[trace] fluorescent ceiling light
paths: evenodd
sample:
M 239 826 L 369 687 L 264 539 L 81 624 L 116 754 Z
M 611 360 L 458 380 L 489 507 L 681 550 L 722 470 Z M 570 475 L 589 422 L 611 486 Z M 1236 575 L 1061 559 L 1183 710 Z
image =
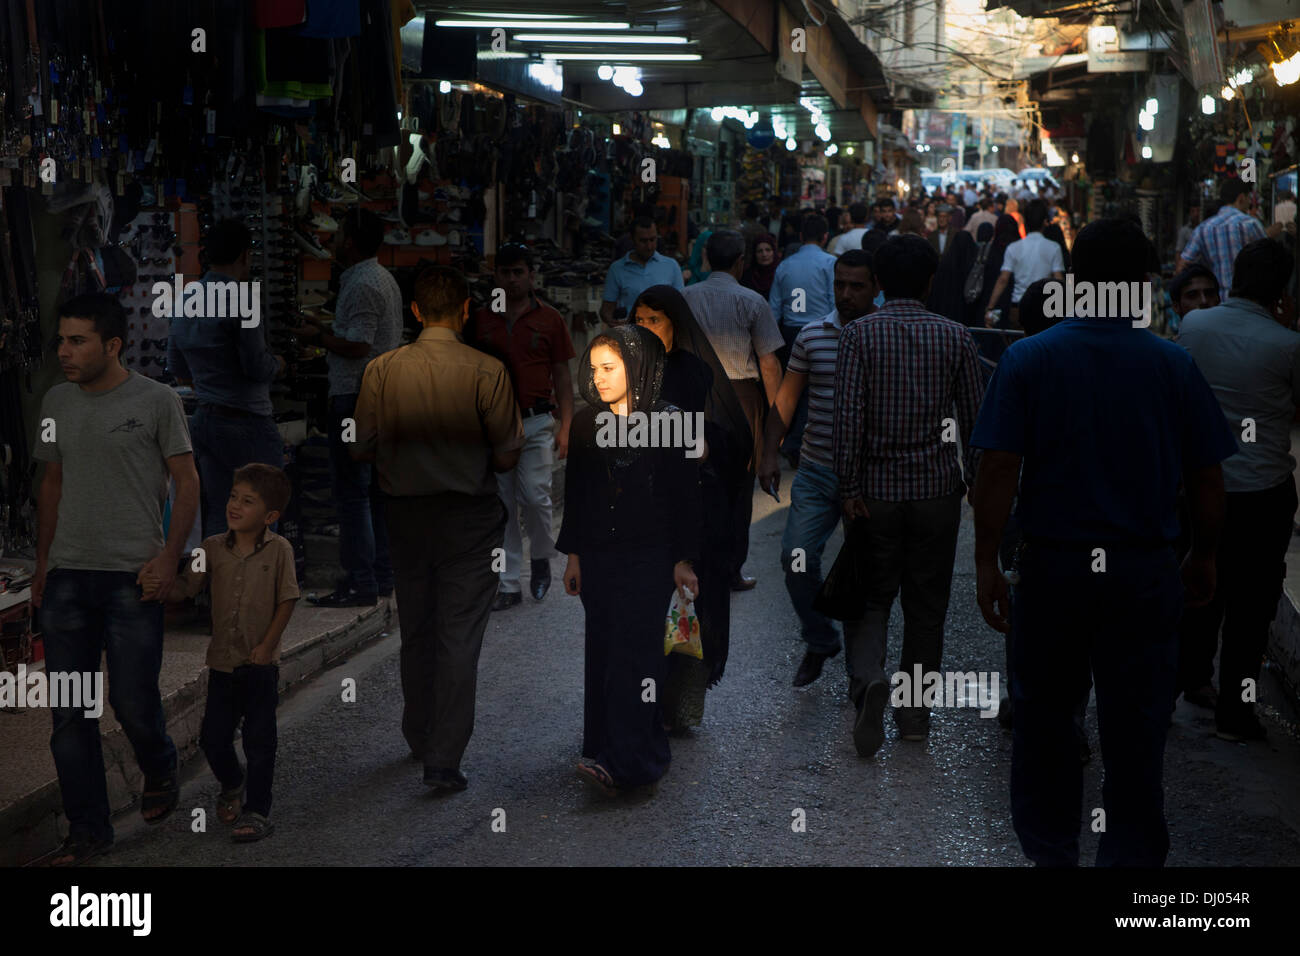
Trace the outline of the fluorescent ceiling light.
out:
M 702 55 L 695 53 L 641 53 L 625 54 L 610 52 L 601 53 L 591 52 L 548 52 L 544 55 L 557 60 L 611 61 L 620 62 L 681 62 L 702 60 Z
M 465 11 L 463 15 L 472 17 L 506 19 L 531 20 L 571 20 L 578 19 L 580 15 L 572 14 L 528 14 L 497 12 L 473 12 Z
M 532 29 L 553 30 L 627 30 L 632 25 L 628 22 L 566 22 L 550 20 L 522 23 L 513 20 L 499 19 L 465 20 L 448 19 L 444 20 L 436 20 L 434 26 L 441 28 L 462 28 L 479 29 L 500 27 L 505 28 L 527 27 Z
M 513 40 L 535 43 L 557 43 L 572 42 L 576 43 L 651 44 L 675 45 L 689 43 L 689 38 L 682 36 L 652 35 L 644 34 L 618 36 L 602 35 L 577 35 L 533 33 L 520 33 L 513 36 Z
M 495 51 L 485 50 L 477 53 L 477 59 L 488 60 L 526 59 L 528 55 L 520 51 Z

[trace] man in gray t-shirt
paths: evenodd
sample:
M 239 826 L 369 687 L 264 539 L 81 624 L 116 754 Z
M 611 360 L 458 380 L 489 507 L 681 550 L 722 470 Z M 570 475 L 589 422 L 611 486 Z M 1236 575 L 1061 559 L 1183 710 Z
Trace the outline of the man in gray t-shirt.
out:
M 174 810 L 179 797 L 176 748 L 167 734 L 158 681 L 162 662 L 163 608 L 161 598 L 173 580 L 198 508 L 199 485 L 181 401 L 171 389 L 126 369 L 119 360 L 127 329 L 124 310 L 112 295 L 85 295 L 70 300 L 59 309 L 58 359 L 68 381 L 52 388 L 43 400 L 33 456 L 46 463 L 39 491 L 37 563 L 32 586 L 32 603 L 40 612 L 47 674 L 89 675 L 92 688 L 106 650 L 112 709 L 131 744 L 145 778 L 141 812 L 147 822 L 158 823 Z M 111 847 L 113 838 L 98 720 L 93 703 L 51 700 L 54 721 L 51 742 L 70 834 L 50 862 L 77 865 Z M 163 513 L 169 477 L 176 481 L 176 500 L 169 532 L 164 538 Z M 159 583 L 147 593 L 140 585 L 146 574 Z

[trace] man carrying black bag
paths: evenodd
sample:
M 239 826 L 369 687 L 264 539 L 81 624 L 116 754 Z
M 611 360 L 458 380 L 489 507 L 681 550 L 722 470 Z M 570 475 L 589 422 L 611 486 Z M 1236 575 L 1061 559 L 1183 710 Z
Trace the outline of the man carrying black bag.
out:
M 924 309 L 939 256 L 923 238 L 911 235 L 894 238 L 874 252 L 873 266 L 886 298 L 885 306 L 844 328 L 837 361 L 833 439 L 834 461 L 844 514 L 849 519 L 871 519 L 860 559 L 867 607 L 862 619 L 845 624 L 851 696 L 858 711 L 853 737 L 860 756 L 872 756 L 884 742 L 883 711 L 890 692 L 884 667 L 891 607 L 900 590 L 905 623 L 900 669 L 909 674 L 917 664 L 924 673 L 939 672 L 964 487 L 958 449 L 965 448 L 966 476 L 974 473 L 969 440 L 984 392 L 977 349 L 966 327 Z M 924 741 L 928 734 L 928 709 L 901 705 L 894 714 L 902 740 Z

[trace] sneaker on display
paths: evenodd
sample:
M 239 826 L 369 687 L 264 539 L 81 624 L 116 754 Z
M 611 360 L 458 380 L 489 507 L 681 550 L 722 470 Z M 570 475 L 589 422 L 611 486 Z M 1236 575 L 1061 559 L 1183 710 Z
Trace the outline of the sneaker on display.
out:
M 410 234 L 405 229 L 397 228 L 385 234 L 384 243 L 394 245 L 408 245 L 412 242 Z
M 327 214 L 321 213 L 315 213 L 311 220 L 311 228 L 317 231 L 332 232 L 338 231 L 339 225 L 337 221 Z
M 448 243 L 447 238 L 443 236 L 435 230 L 427 229 L 420 232 L 414 239 L 414 244 L 420 246 L 442 246 Z
M 462 241 L 462 235 L 460 231 L 453 228 L 448 234 L 446 238 L 446 243 L 452 245 L 460 245 Z
M 325 260 L 333 258 L 332 254 L 323 248 L 314 236 L 304 235 L 302 232 L 295 230 L 294 235 L 294 239 L 302 251 L 318 259 Z

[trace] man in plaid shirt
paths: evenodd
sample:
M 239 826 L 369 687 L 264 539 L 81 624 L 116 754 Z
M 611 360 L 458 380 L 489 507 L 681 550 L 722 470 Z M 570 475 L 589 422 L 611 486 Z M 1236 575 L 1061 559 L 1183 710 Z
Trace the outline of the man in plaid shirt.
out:
M 836 374 L 833 456 L 845 516 L 871 520 L 865 563 L 867 606 L 863 620 L 845 624 L 851 695 L 859 712 L 853 735 L 860 755 L 871 756 L 883 742 L 883 707 L 890 694 L 884 666 L 890 609 L 901 588 L 905 623 L 900 670 L 912 676 L 914 664 L 924 673 L 938 672 L 965 484 L 957 444 L 965 449 L 965 477 L 974 478 L 969 438 L 984 394 L 977 349 L 967 328 L 923 308 L 939 260 L 936 251 L 919 235 L 894 236 L 875 252 L 873 265 L 886 299 L 884 307 L 847 325 L 840 340 Z M 901 739 L 919 741 L 928 735 L 928 710 L 909 701 L 894 712 Z
M 1249 243 L 1262 238 L 1277 238 L 1282 232 L 1282 224 L 1277 224 L 1267 229 L 1249 212 L 1253 186 L 1238 179 L 1232 179 L 1223 186 L 1220 193 L 1221 207 L 1215 215 L 1198 226 L 1179 257 L 1178 272 L 1198 262 L 1215 272 L 1221 289 L 1231 289 L 1233 265 L 1238 254 Z

